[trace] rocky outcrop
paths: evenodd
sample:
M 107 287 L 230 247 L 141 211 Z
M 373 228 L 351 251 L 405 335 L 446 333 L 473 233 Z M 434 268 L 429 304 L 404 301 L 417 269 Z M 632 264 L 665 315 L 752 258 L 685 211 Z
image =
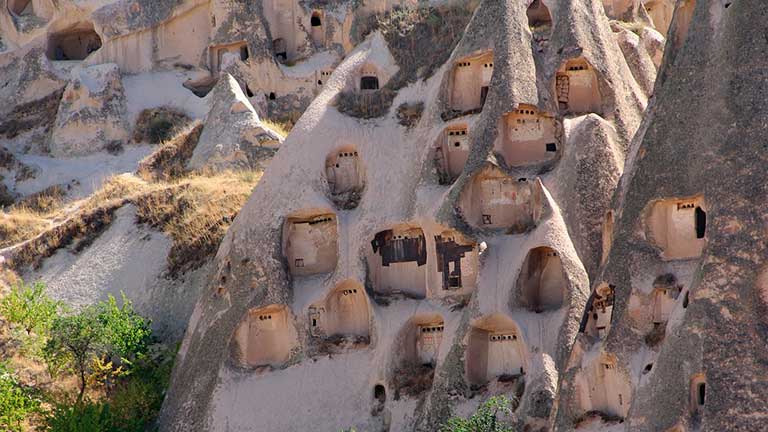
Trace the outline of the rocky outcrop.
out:
M 399 89 L 393 104 L 425 102 L 420 121 L 410 129 L 400 125 L 394 110 L 374 119 L 352 118 L 333 105 L 341 92 L 371 93 L 389 77 L 375 60 L 386 57 L 388 47 L 371 44 L 347 57 L 323 83 L 323 88 L 287 138 L 222 243 L 208 287 L 198 302 L 180 353 L 160 423 L 163 430 L 289 430 L 294 429 L 437 430 L 453 412 L 468 412 L 482 399 L 498 393 L 518 397 L 520 427 L 547 428 L 557 415 L 556 384 L 565 370 L 590 290 L 585 263 L 595 272 L 599 263 L 600 225 L 646 102 L 646 92 L 635 80 L 599 3 L 589 0 L 546 2 L 552 20 L 536 26 L 534 38 L 523 1 L 481 1 L 450 58 L 430 77 Z M 355 190 L 356 200 L 339 202 L 339 195 Z M 296 405 L 313 414 L 296 415 Z M 348 310 L 334 311 L 337 300 Z
M 120 151 L 129 139 L 128 127 L 125 119 L 126 101 L 119 68 L 114 63 L 73 69 L 72 77 L 63 94 L 51 136 L 50 150 L 52 155 L 59 157 L 82 156 L 104 150 L 112 152 Z
M 32 131 L 37 131 L 37 137 L 44 137 L 50 131 L 62 92 L 66 82 L 54 69 L 51 64 L 44 56 L 44 49 L 38 46 L 32 45 L 16 51 L 4 53 L 0 58 L 0 100 L 5 101 L 0 106 L 0 135 L 10 139 L 14 139 L 21 134 Z M 38 146 L 37 151 L 43 151 Z
M 765 428 L 766 399 L 757 396 L 767 375 L 766 324 L 765 265 L 768 254 L 764 239 L 767 227 L 765 215 L 766 185 L 764 129 L 768 113 L 760 97 L 766 82 L 764 60 L 759 53 L 768 49 L 766 38 L 753 38 L 755 24 L 768 15 L 768 4 L 755 0 L 728 2 L 698 0 L 679 3 L 669 36 L 680 43 L 669 43 L 662 68 L 663 76 L 656 84 L 655 99 L 636 138 L 612 206 L 614 217 L 606 221 L 606 231 L 613 239 L 606 261 L 591 284 L 598 293 L 592 310 L 585 311 L 584 324 L 560 392 L 557 430 L 573 429 L 575 420 L 592 414 L 607 429 L 610 416 L 623 416 L 623 424 L 612 422 L 612 430 L 639 431 L 687 431 L 760 430 Z M 598 316 L 607 313 L 602 331 L 592 331 L 591 312 Z M 592 365 L 609 377 L 600 382 L 588 366 Z
M 255 168 L 260 161 L 271 156 L 277 149 L 282 141 L 282 137 L 262 124 L 259 117 L 236 81 L 232 76 L 227 74 L 221 77 L 211 94 L 211 108 L 205 121 L 202 133 L 189 162 L 190 169 L 217 171 L 227 169 Z

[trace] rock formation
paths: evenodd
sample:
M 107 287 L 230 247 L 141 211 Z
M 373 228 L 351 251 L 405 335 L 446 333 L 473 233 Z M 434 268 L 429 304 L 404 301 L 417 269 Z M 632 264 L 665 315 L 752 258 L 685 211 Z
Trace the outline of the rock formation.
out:
M 224 75 L 211 93 L 210 104 L 211 108 L 206 118 L 201 136 L 189 162 L 189 168 L 217 170 L 229 168 L 242 168 L 256 165 L 259 159 L 273 154 L 283 139 L 276 133 L 262 125 L 257 114 L 238 84 L 231 75 Z
M 73 76 L 65 89 L 59 106 L 51 136 L 50 150 L 53 157 L 69 157 L 86 155 L 104 149 L 115 152 L 121 150 L 128 140 L 128 130 L 125 118 L 126 104 L 124 91 L 119 70 L 115 64 L 104 64 L 73 70 Z
M 140 308 L 174 340 L 186 329 L 159 422 L 162 431 L 331 430 L 436 431 L 453 415 L 467 415 L 492 395 L 511 396 L 518 430 L 705 431 L 764 430 L 768 293 L 763 205 L 766 197 L 763 91 L 766 43 L 755 23 L 765 23 L 768 6 L 757 0 L 401 0 L 104 0 L 0 0 L 0 204 L 7 205 L 55 189 L 68 204 L 91 194 L 108 176 L 142 168 L 145 180 L 129 176 L 127 189 L 146 180 L 263 169 L 265 173 L 243 208 L 214 214 L 214 225 L 233 222 L 222 243 L 181 251 L 153 229 L 164 222 L 139 215 L 145 200 L 125 197 L 83 217 L 85 222 L 51 221 L 56 243 L 42 236 L 0 251 L 6 265 L 49 282 L 50 290 L 76 305 L 125 288 Z M 196 123 L 156 151 L 150 144 L 128 140 L 147 114 L 165 110 Z M 172 209 L 169 189 L 151 189 L 147 199 Z M 266 120 L 294 125 L 288 137 L 281 137 Z M 194 264 L 175 267 L 162 260 L 176 253 Z M 102 272 L 80 274 L 81 265 Z
M 423 100 L 421 119 L 410 128 L 399 125 L 394 110 L 377 117 L 372 110 L 352 110 L 347 107 L 381 102 L 389 79 L 410 65 L 395 62 L 396 69 L 390 72 L 394 47 L 375 31 L 336 68 L 286 140 L 222 244 L 206 294 L 199 300 L 183 344 L 161 423 L 164 429 L 245 430 L 255 424 L 266 430 L 357 428 L 361 430 L 436 430 L 453 411 L 466 411 L 487 395 L 504 393 L 518 396 L 520 424 L 545 429 L 554 418 L 560 374 L 564 373 L 589 293 L 589 276 L 600 266 L 601 226 L 656 73 L 650 54 L 636 37 L 628 39 L 626 58 L 598 2 L 545 2 L 550 18 L 531 28 L 525 2 L 480 2 L 450 57 L 431 74 L 406 83 L 396 94 L 391 106 Z M 337 193 L 355 189 L 358 193 L 349 201 Z M 291 415 L 298 405 L 312 415 Z

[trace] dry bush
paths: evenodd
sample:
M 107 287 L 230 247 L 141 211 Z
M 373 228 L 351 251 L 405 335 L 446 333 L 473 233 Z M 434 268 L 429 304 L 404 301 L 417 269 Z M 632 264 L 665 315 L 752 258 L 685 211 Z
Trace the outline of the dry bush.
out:
M 393 374 L 392 384 L 395 391 L 395 400 L 399 399 L 400 396 L 404 395 L 408 397 L 417 397 L 430 390 L 433 382 L 435 370 L 433 366 L 429 365 L 421 365 L 414 363 L 406 363 L 397 368 Z
M 424 109 L 424 102 L 417 102 L 415 103 L 404 103 L 399 106 L 397 110 L 397 116 L 399 124 L 408 128 L 412 128 L 417 124 L 421 117 Z
M 50 215 L 60 208 L 66 195 L 65 189 L 60 185 L 53 185 L 41 191 L 23 198 L 12 207 L 15 208 L 19 208 L 28 210 L 42 215 L 46 214 Z
M 182 131 L 173 138 L 165 143 L 150 155 L 140 162 L 137 173 L 142 178 L 147 181 L 158 180 L 168 181 L 169 180 L 179 178 L 186 174 L 187 170 L 186 166 L 196 147 L 203 129 L 203 125 L 199 122 L 195 122 L 193 125 Z
M 143 142 L 147 142 L 153 144 L 158 144 L 170 140 L 181 131 L 187 127 L 192 121 L 186 114 L 175 108 L 165 106 L 157 108 L 147 109 L 141 111 L 137 118 L 133 134 L 133 141 L 138 143 Z
M 663 325 L 656 325 L 645 337 L 645 343 L 650 347 L 654 347 L 661 343 L 664 340 L 666 332 L 666 326 L 662 324 Z

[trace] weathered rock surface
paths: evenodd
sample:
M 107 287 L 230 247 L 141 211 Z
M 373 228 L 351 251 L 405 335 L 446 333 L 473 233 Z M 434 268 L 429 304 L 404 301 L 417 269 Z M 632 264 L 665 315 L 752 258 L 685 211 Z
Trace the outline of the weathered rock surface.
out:
M 754 24 L 768 16 L 768 4 L 754 0 L 730 2 L 702 1 L 679 2 L 653 102 L 639 131 L 611 208 L 614 215 L 608 233 L 613 239 L 606 262 L 592 283 L 593 289 L 609 284 L 615 288 L 610 324 L 599 336 L 588 331 L 578 336 L 568 370 L 561 384 L 557 430 L 568 430 L 589 411 L 625 418 L 622 424 L 613 423 L 610 430 L 645 431 L 681 431 L 760 430 L 765 428 L 766 398 L 756 397 L 767 377 L 766 322 L 765 282 L 766 184 L 764 131 L 768 112 L 760 99 L 768 79 L 761 52 L 768 49 L 766 38 L 754 38 Z M 601 383 L 584 378 L 590 364 L 612 377 Z M 666 206 L 666 216 L 659 216 L 657 206 Z M 599 384 L 592 389 L 586 388 L 590 382 Z
M 189 168 L 200 170 L 214 170 L 256 168 L 260 161 L 272 156 L 282 142 L 282 137 L 262 124 L 258 115 L 234 78 L 227 74 L 221 78 L 211 94 L 211 108 L 205 121 L 201 136 L 189 162 Z
M 103 64 L 82 68 L 77 68 L 72 71 L 72 76 L 64 91 L 51 135 L 50 152 L 54 157 L 67 157 L 82 156 L 104 150 L 119 152 L 129 139 L 128 126 L 125 118 L 126 108 L 126 99 L 119 69 L 116 64 Z
M 382 84 L 387 48 L 371 44 L 347 57 L 323 83 L 323 88 L 288 137 L 222 243 L 208 287 L 198 303 L 183 344 L 160 422 L 164 430 L 249 430 L 255 424 L 266 430 L 357 428 L 361 430 L 436 430 L 454 412 L 466 413 L 493 393 L 519 396 L 520 427 L 549 428 L 557 414 L 557 390 L 561 372 L 565 370 L 588 296 L 587 266 L 594 273 L 600 264 L 601 220 L 623 168 L 623 160 L 646 103 L 648 87 L 637 83 L 599 2 L 585 0 L 546 2 L 553 20 L 532 35 L 524 3 L 511 1 L 481 1 L 449 60 L 428 79 L 405 86 L 392 103 L 425 101 L 421 120 L 409 129 L 399 125 L 394 108 L 381 117 L 363 120 L 339 112 L 333 105 L 342 91 L 375 94 L 372 77 Z M 496 150 L 517 133 L 514 127 L 501 126 L 508 115 L 531 115 L 551 112 L 551 122 L 567 126 L 544 140 L 554 155 L 509 164 Z M 462 283 L 456 291 L 446 288 L 441 269 L 442 239 L 465 237 L 469 252 L 460 261 Z M 397 273 L 390 274 L 376 251 L 388 244 L 390 236 L 423 245 L 423 264 L 391 262 Z M 478 196 L 487 176 L 507 190 L 515 203 L 498 213 Z M 443 141 L 465 152 L 466 163 L 456 164 L 455 182 L 438 175 Z M 418 359 L 422 327 L 441 334 L 426 368 Z M 529 294 L 541 289 L 539 271 L 560 279 L 550 301 Z M 333 299 L 345 292 L 354 299 L 348 315 L 333 315 Z M 273 319 L 276 339 L 262 340 L 250 331 Z M 336 202 L 337 192 L 353 188 L 364 191 L 353 204 Z M 510 212 L 522 212 L 510 227 L 493 225 Z M 361 316 L 331 337 L 326 326 Z M 570 94 L 554 91 L 565 75 L 573 78 Z M 472 105 L 476 90 L 478 106 L 455 109 L 459 97 Z M 318 241 L 297 236 L 305 223 Z M 503 341 L 511 345 L 496 352 L 487 346 Z M 462 75 L 459 68 L 476 66 L 476 72 Z M 473 207 L 484 205 L 493 214 L 483 214 Z M 297 405 L 310 414 L 296 415 Z M 440 117 L 451 110 L 450 122 Z M 542 269 L 551 261 L 554 271 Z

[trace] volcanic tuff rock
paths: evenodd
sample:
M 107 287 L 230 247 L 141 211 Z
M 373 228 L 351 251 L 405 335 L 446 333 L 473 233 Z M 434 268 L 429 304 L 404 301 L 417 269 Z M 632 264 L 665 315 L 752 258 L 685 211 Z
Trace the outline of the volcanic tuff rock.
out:
M 60 157 L 82 156 L 105 149 L 120 150 L 128 140 L 128 126 L 125 118 L 126 102 L 120 72 L 116 64 L 103 64 L 73 70 L 71 78 L 63 94 L 51 135 L 50 151 L 53 156 Z
M 584 263 L 597 273 L 601 244 L 600 227 L 648 95 L 648 85 L 638 85 L 598 1 L 545 2 L 552 19 L 531 31 L 524 1 L 481 1 L 449 60 L 432 76 L 399 90 L 392 106 L 423 100 L 426 104 L 420 121 L 412 130 L 399 126 L 394 109 L 380 118 L 363 120 L 341 113 L 333 106 L 340 92 L 368 92 L 374 76 L 378 89 L 386 80 L 386 46 L 363 44 L 336 68 L 281 148 L 223 242 L 207 293 L 199 300 L 181 351 L 161 421 L 164 430 L 246 430 L 256 424 L 265 430 L 357 428 L 363 430 L 434 430 L 453 412 L 471 409 L 481 397 L 496 393 L 519 394 L 519 423 L 545 428 L 555 416 L 558 375 L 565 369 L 590 290 Z M 467 249 L 448 269 L 460 272 L 454 289 L 442 266 L 454 246 Z M 363 191 L 360 201 L 347 205 L 336 202 L 336 193 L 350 187 Z M 336 337 L 365 337 L 368 344 L 332 342 Z M 542 147 L 518 157 L 526 142 Z M 652 66 L 648 53 L 631 52 Z M 443 121 L 440 116 L 451 109 L 453 120 Z M 296 416 L 297 405 L 311 414 Z M 350 306 L 336 306 L 346 295 Z
M 259 159 L 273 154 L 282 141 L 282 137 L 262 124 L 258 115 L 234 78 L 227 74 L 221 78 L 216 86 L 212 91 L 210 100 L 211 108 L 206 118 L 201 136 L 189 162 L 190 169 L 200 169 L 219 170 L 229 168 L 245 168 L 257 165 Z
M 215 256 L 178 279 L 165 276 L 171 240 L 136 222 L 136 208 L 114 202 L 85 250 L 49 250 L 27 274 L 45 278 L 56 296 L 76 305 L 122 287 L 170 339 L 177 339 L 190 316 L 159 423 L 163 431 L 334 430 L 353 427 L 362 431 L 437 430 L 451 415 L 467 415 L 492 394 L 513 396 L 516 426 L 523 430 L 695 431 L 762 430 L 766 421 L 768 281 L 765 208 L 766 38 L 760 37 L 768 6 L 759 0 L 351 0 L 0 0 L 0 202 L 5 205 L 59 185 L 65 200 L 81 198 L 110 175 L 133 170 L 153 149 L 143 144 L 123 147 L 142 112 L 171 108 L 199 123 L 183 142 L 164 146 L 152 167 L 206 172 L 266 168 L 264 175 L 232 225 Z M 263 119 L 296 123 L 286 140 L 264 125 Z M 52 231 L 78 228 L 70 221 L 52 221 Z M 397 114 L 416 107 L 404 122 Z

